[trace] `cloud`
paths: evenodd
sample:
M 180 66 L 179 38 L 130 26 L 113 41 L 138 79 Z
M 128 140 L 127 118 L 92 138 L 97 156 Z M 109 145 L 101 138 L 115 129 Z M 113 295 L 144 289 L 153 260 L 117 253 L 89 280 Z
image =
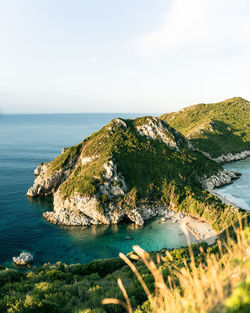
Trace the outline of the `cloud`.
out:
M 183 51 L 199 53 L 199 52 L 206 53 L 217 52 L 220 50 L 226 51 L 231 50 L 250 49 L 250 1 L 244 0 L 172 0 L 172 4 L 169 10 L 163 15 L 163 19 L 159 28 L 143 34 L 130 43 L 139 55 L 150 56 L 157 56 L 166 55 L 170 53 L 177 53 Z
M 96 64 L 100 62 L 98 61 L 100 61 L 97 57 L 93 56 L 89 58 L 89 63 L 91 63 Z

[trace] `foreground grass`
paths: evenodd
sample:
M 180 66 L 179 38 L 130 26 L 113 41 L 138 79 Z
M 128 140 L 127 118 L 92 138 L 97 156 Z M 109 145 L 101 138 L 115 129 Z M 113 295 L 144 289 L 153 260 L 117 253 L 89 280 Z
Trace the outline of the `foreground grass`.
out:
M 171 254 L 167 253 L 165 258 L 161 256 L 157 260 L 157 265 L 152 259 L 149 254 L 138 246 L 134 246 L 135 255 L 131 255 L 135 259 L 139 259 L 143 261 L 153 276 L 155 288 L 154 293 L 151 293 L 139 272 L 127 256 L 120 254 L 120 257 L 127 263 L 138 278 L 148 298 L 148 300 L 139 308 L 134 312 L 139 313 L 153 312 L 156 313 L 195 313 L 226 312 L 231 313 L 242 312 L 246 313 L 250 311 L 250 229 L 249 227 L 244 230 L 240 229 L 236 230 L 237 241 L 232 240 L 228 237 L 227 242 L 218 241 L 217 245 L 219 252 L 205 254 L 202 248 L 200 249 L 204 256 L 199 260 L 195 257 L 190 247 L 190 262 L 184 262 L 184 267 L 177 267 Z M 132 313 L 133 309 L 126 291 L 120 278 L 118 284 L 122 291 L 126 302 L 116 299 L 105 299 L 102 303 L 107 304 L 113 303 L 118 304 L 124 307 L 127 312 Z M 169 275 L 164 278 L 164 270 L 166 266 L 169 268 Z

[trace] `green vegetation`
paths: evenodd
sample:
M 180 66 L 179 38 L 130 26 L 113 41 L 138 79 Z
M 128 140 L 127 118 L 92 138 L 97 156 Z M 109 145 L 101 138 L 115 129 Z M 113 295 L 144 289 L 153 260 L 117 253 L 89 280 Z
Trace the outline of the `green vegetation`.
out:
M 202 151 L 208 152 L 213 157 L 217 157 L 222 154 L 233 153 L 237 153 L 246 150 L 250 150 L 250 102 L 240 97 L 236 97 L 218 103 L 208 104 L 199 104 L 188 107 L 174 113 L 164 114 L 160 117 L 167 120 L 171 126 L 175 128 L 187 137 L 195 147 Z
M 165 249 L 150 254 L 150 258 L 158 265 L 158 269 L 149 262 L 149 255 L 138 248 L 135 249 L 140 258 L 131 253 L 123 258 L 135 266 L 147 286 L 147 292 L 153 296 L 148 298 L 142 286 L 128 265 L 119 258 L 95 261 L 85 265 L 79 264 L 67 265 L 60 262 L 53 265 L 48 264 L 23 271 L 13 268 L 0 267 L 0 313 L 85 313 L 124 312 L 123 308 L 114 304 L 102 305 L 102 299 L 107 298 L 123 299 L 123 293 L 115 283 L 119 277 L 127 291 L 132 310 L 137 313 L 168 312 L 199 312 L 210 313 L 214 312 L 233 313 L 248 312 L 250 305 L 249 292 L 250 284 L 249 261 L 249 240 L 250 230 L 247 226 L 244 231 L 233 233 L 234 241 L 228 240 L 227 244 L 217 243 L 210 247 L 205 243 L 193 245 L 191 254 L 189 248 L 175 249 L 169 252 Z M 49 163 L 49 172 L 50 176 L 61 170 L 72 170 L 71 175 L 60 185 L 59 190 L 65 199 L 76 192 L 82 195 L 96 195 L 99 201 L 99 209 L 102 213 L 110 202 L 122 207 L 133 208 L 140 203 L 160 202 L 175 210 L 199 217 L 211 223 L 215 229 L 222 230 L 238 220 L 238 216 L 250 215 L 223 203 L 201 187 L 200 178 L 205 175 L 210 176 L 223 167 L 204 156 L 197 150 L 190 149 L 184 137 L 165 124 L 164 136 L 176 143 L 178 149 L 172 148 L 163 142 L 158 134 L 155 140 L 139 134 L 135 128 L 160 119 L 146 117 L 134 120 L 115 120 L 77 145 L 66 149 L 62 154 Z M 202 104 L 188 108 L 178 113 L 167 114 L 162 117 L 167 119 L 171 125 L 191 138 L 193 145 L 215 157 L 222 153 L 235 152 L 249 149 L 249 102 L 240 98 L 233 98 L 217 104 L 210 105 Z M 111 159 L 126 182 L 125 196 L 114 196 L 103 194 L 99 188 L 107 181 L 105 166 Z M 223 241 L 228 236 L 225 231 L 220 236 Z M 114 186 L 122 183 L 114 180 Z
M 81 162 L 78 162 L 73 172 L 67 180 L 60 186 L 60 190 L 64 198 L 70 197 L 75 191 L 82 195 L 92 195 L 97 193 L 97 187 L 103 183 L 103 176 L 105 173 L 105 169 L 103 165 L 109 161 L 112 157 L 111 151 L 112 143 L 107 127 L 105 127 L 100 130 L 96 132 L 86 139 L 81 143 L 81 158 L 93 158 L 91 162 L 87 162 L 82 165 Z M 74 147 L 68 148 L 73 149 Z
M 143 289 L 137 278 L 127 265 L 119 258 L 95 261 L 85 265 L 78 264 L 72 265 L 63 264 L 59 262 L 54 265 L 48 264 L 30 269 L 26 272 L 15 269 L 0 267 L 0 313 L 81 313 L 94 312 L 99 313 L 110 312 L 124 312 L 123 307 L 111 304 L 103 306 L 101 301 L 105 298 L 114 298 L 122 299 L 123 295 L 116 283 L 117 279 L 121 278 L 130 299 L 132 307 L 138 312 L 151 313 L 151 306 Z M 249 305 L 249 277 L 239 271 L 239 266 L 245 269 L 245 264 L 249 264 L 249 254 L 244 259 L 232 249 L 232 245 L 215 244 L 211 246 L 203 243 L 192 246 L 193 255 L 196 265 L 202 263 L 205 268 L 209 256 L 214 261 L 214 255 L 219 257 L 223 254 L 221 258 L 223 266 L 219 267 L 214 263 L 215 269 L 222 271 L 217 277 L 217 286 L 222 273 L 224 264 L 232 264 L 237 272 L 237 279 L 230 273 L 235 283 L 225 292 L 225 306 L 227 310 L 218 312 L 228 312 L 232 313 L 247 312 L 243 310 Z M 163 249 L 159 252 L 154 252 L 150 254 L 154 261 L 161 259 L 160 270 L 169 288 L 169 278 L 171 274 L 171 283 L 177 294 L 181 285 L 181 280 L 177 272 L 172 272 L 179 269 L 192 268 L 192 257 L 187 247 L 170 251 Z M 135 260 L 130 252 L 130 259 L 139 271 L 149 290 L 153 294 L 155 290 L 154 276 L 141 259 Z M 249 227 L 244 232 L 244 241 L 241 236 L 239 245 L 245 247 L 239 251 L 246 251 L 245 242 L 247 238 L 249 245 Z M 194 285 L 193 283 L 187 286 L 189 293 Z M 209 289 L 205 295 L 213 294 L 213 289 Z M 211 284 L 214 286 L 214 279 Z
M 51 163 L 50 161 L 50 173 L 54 173 L 59 170 L 63 167 L 68 166 L 73 162 L 75 161 L 81 150 L 82 145 L 80 144 L 74 146 L 69 148 L 65 148 L 63 153 L 55 158 Z
M 115 119 L 106 126 L 93 134 L 78 145 L 68 148 L 58 157 L 49 163 L 49 170 L 52 174 L 61 169 L 67 170 L 70 166 L 74 169 L 71 174 L 59 187 L 59 191 L 64 199 L 70 198 L 75 192 L 83 196 L 91 196 L 95 195 L 98 201 L 98 212 L 103 214 L 111 202 L 116 208 L 120 207 L 128 209 L 134 208 L 141 203 L 160 202 L 174 210 L 202 218 L 210 223 L 217 230 L 222 230 L 239 218 L 236 211 L 228 205 L 222 204 L 220 200 L 202 189 L 200 181 L 201 177 L 213 175 L 223 167 L 190 147 L 185 137 L 166 123 L 159 119 L 151 117 L 145 117 L 131 120 Z M 104 167 L 111 159 L 117 168 L 117 172 L 122 175 L 126 184 L 125 195 L 103 194 L 100 187 L 108 181 L 105 175 L 106 171 Z M 160 134 L 154 139 L 140 134 L 136 128 L 145 125 L 152 125 L 153 122 L 160 129 L 166 138 L 177 146 L 172 147 L 162 141 Z M 120 181 L 114 181 L 113 185 L 121 185 Z M 81 160 L 89 160 L 84 162 Z

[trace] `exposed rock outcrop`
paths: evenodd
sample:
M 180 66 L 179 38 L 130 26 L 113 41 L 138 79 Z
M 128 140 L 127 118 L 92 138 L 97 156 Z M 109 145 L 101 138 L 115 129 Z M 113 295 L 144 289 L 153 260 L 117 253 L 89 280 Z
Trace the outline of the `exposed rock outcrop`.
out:
M 103 176 L 104 180 L 105 179 L 104 183 L 100 186 L 100 189 L 101 193 L 106 195 L 109 197 L 118 196 L 122 196 L 126 193 L 127 187 L 124 178 L 121 174 L 117 172 L 117 167 L 113 160 L 110 160 L 110 161 L 106 163 L 103 165 L 106 171 L 106 172 Z
M 92 155 L 94 156 L 86 157 L 82 157 L 81 160 L 81 165 L 84 165 L 91 162 L 93 160 L 99 157 L 97 156 L 99 155 Z
M 230 153 L 225 155 L 222 155 L 214 159 L 215 161 L 219 163 L 230 162 L 244 159 L 250 156 L 250 151 L 242 151 L 242 152 L 234 154 Z
M 236 161 L 240 160 L 245 159 L 250 156 L 250 151 L 246 150 L 248 151 L 244 151 L 234 154 L 231 153 L 227 154 L 223 154 L 220 156 L 216 158 L 212 158 L 210 154 L 207 152 L 201 151 L 202 154 L 212 160 L 216 161 L 218 163 L 223 163 Z
M 39 165 L 34 172 L 35 178 L 34 185 L 28 190 L 27 195 L 32 197 L 37 196 L 46 196 L 52 194 L 54 198 L 54 208 L 52 212 L 45 212 L 43 215 L 48 222 L 59 225 L 87 226 L 93 224 L 115 224 L 120 222 L 124 219 L 129 219 L 138 226 L 142 226 L 146 220 L 156 216 L 165 216 L 167 207 L 154 205 L 150 206 L 143 203 L 159 201 L 164 193 L 165 203 L 170 203 L 171 208 L 179 210 L 166 199 L 173 190 L 183 188 L 189 179 L 198 182 L 198 178 L 207 173 L 211 174 L 221 167 L 198 152 L 183 135 L 174 129 L 165 121 L 152 117 L 145 117 L 132 120 L 125 120 L 117 118 L 101 129 L 75 146 L 68 148 L 64 148 L 60 155 L 49 163 Z M 214 170 L 209 170 L 209 164 Z
M 150 117 L 141 125 L 136 126 L 137 131 L 140 135 L 145 136 L 154 140 L 160 140 L 164 143 L 168 145 L 168 146 L 177 150 L 180 151 L 181 148 L 186 145 L 188 149 L 194 149 L 190 142 L 182 135 L 177 131 L 170 126 L 167 122 L 156 118 L 152 118 Z
M 221 187 L 225 185 L 231 184 L 234 181 L 232 180 L 238 179 L 241 175 L 240 173 L 235 171 L 229 170 L 219 170 L 216 175 L 213 175 L 207 178 L 207 177 L 201 180 L 202 184 L 204 189 L 209 190 L 211 190 L 215 188 Z
M 33 262 L 33 255 L 31 253 L 27 252 L 21 252 L 19 256 L 15 257 L 13 257 L 13 261 L 16 265 L 20 265 L 24 266 L 29 264 Z
M 27 194 L 27 195 L 32 197 L 40 195 L 41 196 L 47 196 L 51 194 L 56 190 L 60 183 L 68 177 L 70 173 L 70 170 L 66 170 L 62 169 L 54 174 L 49 176 L 48 171 L 48 165 L 46 164 L 41 164 L 34 170 L 35 180 L 33 186 L 28 189 Z
M 99 213 L 94 204 L 95 201 L 92 199 L 82 199 L 80 196 L 76 202 L 72 201 L 59 202 L 62 201 L 55 197 L 54 206 L 55 204 L 54 211 L 42 213 L 47 221 L 53 224 L 71 226 L 87 226 L 93 224 L 116 224 L 120 222 L 125 218 L 129 219 L 138 226 L 143 226 L 145 221 L 158 216 L 164 216 L 170 211 L 164 206 L 156 204 L 152 205 L 141 205 L 135 208 L 129 208 L 125 209 L 120 207 L 115 207 L 111 205 L 108 210 L 102 214 Z

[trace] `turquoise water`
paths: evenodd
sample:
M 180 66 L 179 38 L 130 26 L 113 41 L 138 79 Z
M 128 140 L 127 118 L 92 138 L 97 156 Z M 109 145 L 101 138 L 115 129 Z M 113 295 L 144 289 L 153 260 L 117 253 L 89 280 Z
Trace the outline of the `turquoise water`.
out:
M 230 163 L 224 165 L 224 169 L 235 170 L 241 173 L 242 175 L 239 179 L 233 182 L 234 183 L 217 189 L 216 188 L 216 192 L 217 192 L 245 210 L 250 210 L 250 156 L 246 159 Z
M 34 256 L 36 265 L 48 262 L 53 263 L 60 260 L 67 263 L 85 263 L 98 258 L 116 257 L 120 251 L 125 253 L 129 252 L 134 244 L 138 244 L 148 251 L 158 250 L 164 247 L 169 248 L 179 247 L 186 244 L 186 240 L 181 231 L 179 225 L 169 222 L 162 224 L 157 219 L 146 224 L 144 228 L 138 229 L 132 224 L 125 224 L 109 226 L 93 226 L 85 228 L 77 227 L 60 227 L 47 223 L 42 216 L 43 211 L 52 210 L 51 199 L 39 199 L 29 200 L 26 196 L 27 189 L 33 184 L 33 171 L 39 163 L 49 161 L 62 152 L 62 148 L 78 143 L 86 137 L 106 124 L 112 119 L 118 116 L 131 119 L 139 114 L 61 114 L 59 115 L 0 115 L 0 244 L 0 264 L 10 265 L 13 256 L 18 254 L 23 250 L 30 251 Z M 195 242 L 194 236 L 190 239 Z

